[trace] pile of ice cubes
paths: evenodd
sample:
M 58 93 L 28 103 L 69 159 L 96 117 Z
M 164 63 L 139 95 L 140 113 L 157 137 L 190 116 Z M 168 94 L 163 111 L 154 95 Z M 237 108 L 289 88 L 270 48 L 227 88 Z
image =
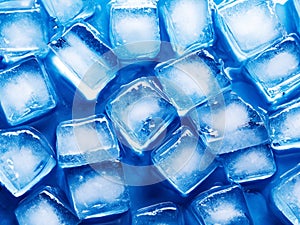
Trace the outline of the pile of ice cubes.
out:
M 78 224 L 121 225 L 217 225 L 238 224 L 253 225 L 300 224 L 300 70 L 300 0 L 294 0 L 64 0 L 0 0 L 0 184 L 0 225 L 74 225 Z

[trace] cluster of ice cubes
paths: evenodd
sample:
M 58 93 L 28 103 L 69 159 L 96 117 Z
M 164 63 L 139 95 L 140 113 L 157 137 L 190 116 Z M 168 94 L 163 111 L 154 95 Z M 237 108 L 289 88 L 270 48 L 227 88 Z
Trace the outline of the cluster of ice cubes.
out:
M 0 0 L 0 182 L 3 187 L 0 191 L 0 224 L 21 225 L 131 224 L 138 225 L 156 224 L 189 225 L 243 224 L 248 225 L 285 224 L 300 224 L 300 171 L 299 167 L 300 159 L 300 96 L 298 90 L 300 86 L 300 0 L 106 0 L 102 1 L 82 0 Z

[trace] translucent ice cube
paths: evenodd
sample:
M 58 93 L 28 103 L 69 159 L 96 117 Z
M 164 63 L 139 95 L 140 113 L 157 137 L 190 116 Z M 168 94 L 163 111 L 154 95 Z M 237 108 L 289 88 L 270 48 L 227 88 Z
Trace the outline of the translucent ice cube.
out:
M 172 47 L 175 52 L 180 55 L 188 48 L 193 48 L 210 45 L 212 43 L 214 34 L 212 24 L 212 17 L 210 9 L 212 6 L 212 2 L 209 0 L 164 0 L 161 4 L 161 10 L 166 29 L 169 36 Z
M 110 81 L 115 77 L 116 69 L 117 65 L 118 65 L 116 57 L 110 49 L 101 38 L 96 30 L 88 24 L 78 23 L 69 28 L 60 38 L 50 43 L 50 47 L 57 57 L 53 56 L 52 63 L 59 69 L 63 76 L 73 84 L 88 100 L 92 100 L 96 99 L 99 93 L 106 85 Z
M 41 115 L 47 112 L 51 109 L 55 107 L 56 103 L 55 96 L 52 86 L 42 65 L 34 57 L 0 73 L 0 87 L 1 105 L 7 120 L 11 125 L 17 125 Z
M 35 6 L 36 2 L 36 0 L 0 0 L 0 9 L 14 9 L 29 8 L 33 8 Z
M 155 73 L 163 87 L 163 90 L 173 104 L 177 109 L 179 114 L 183 115 L 193 107 L 204 102 L 206 99 L 214 96 L 221 92 L 229 86 L 229 81 L 223 73 L 222 71 L 222 67 L 214 58 L 210 53 L 204 50 L 194 52 L 175 60 L 170 60 L 156 66 Z
M 20 196 L 30 189 L 52 170 L 56 163 L 56 162 L 53 156 L 53 152 L 51 148 L 44 138 L 37 131 L 30 128 L 26 129 L 17 129 L 9 131 L 2 131 L 0 135 L 0 166 L 1 164 L 0 180 L 11 193 L 16 196 Z
M 119 146 L 110 121 L 106 117 L 105 115 L 100 115 L 87 118 L 68 121 L 65 121 L 60 124 L 57 129 L 57 148 L 58 162 L 61 167 L 73 167 L 103 161 L 110 159 L 115 159 L 119 158 Z

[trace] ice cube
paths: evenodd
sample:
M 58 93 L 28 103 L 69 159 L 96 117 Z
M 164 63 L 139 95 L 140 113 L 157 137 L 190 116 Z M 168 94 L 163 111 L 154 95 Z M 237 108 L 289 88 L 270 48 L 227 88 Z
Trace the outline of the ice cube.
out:
M 222 67 L 208 51 L 201 50 L 189 54 L 177 59 L 172 60 L 159 64 L 155 68 L 155 73 L 163 87 L 163 90 L 170 100 L 173 105 L 177 108 L 179 114 L 183 115 L 197 105 L 203 103 L 206 99 L 218 94 L 228 87 L 230 83 L 222 71 Z
M 240 0 L 236 1 L 226 1 L 218 6 L 218 21 L 217 25 L 227 40 L 228 43 L 238 60 L 243 60 L 258 53 L 275 42 L 278 39 L 285 33 L 276 14 L 272 1 L 258 0 Z
M 166 143 L 152 153 L 152 160 L 155 166 L 160 172 L 182 195 L 186 196 L 193 190 L 207 177 L 214 171 L 217 166 L 215 159 L 215 157 L 203 143 L 201 138 L 193 133 L 193 132 L 190 128 L 183 126 L 176 131 Z
M 50 146 L 41 134 L 32 128 L 21 129 L 20 128 L 7 131 L 2 131 L 0 134 L 0 172 L 0 181 L 13 195 L 17 197 L 22 195 L 30 189 L 52 170 L 56 163 L 56 162 L 53 156 L 54 154 Z
M 0 9 L 13 9 L 32 8 L 35 6 L 36 2 L 36 0 L 0 0 Z
M 110 17 L 110 39 L 116 53 L 120 59 L 131 60 L 142 58 L 153 58 L 160 52 L 160 37 L 159 20 L 157 6 L 155 0 L 133 1 L 128 0 L 126 1 L 116 1 L 111 4 Z
M 174 119 L 177 115 L 175 108 L 169 103 L 152 79 L 143 77 L 123 86 L 119 92 L 115 95 L 107 105 L 106 110 L 107 114 L 113 122 L 115 127 L 118 131 L 126 140 L 121 143 L 125 145 L 129 144 L 132 149 L 137 153 L 140 154 L 145 150 L 154 147 L 155 141 L 163 132 Z
M 51 109 L 55 107 L 56 103 L 55 94 L 52 88 L 52 86 L 42 65 L 37 59 L 31 58 L 0 73 L 0 87 L 1 105 L 8 123 L 12 125 L 17 125 L 25 122 L 41 115 L 47 112 Z
M 118 159 L 120 151 L 116 137 L 110 121 L 106 117 L 105 115 L 99 115 L 81 119 L 77 119 L 69 121 L 65 121 L 59 124 L 57 128 L 57 148 L 58 162 L 61 167 L 73 167 L 107 160 L 112 159 Z
M 261 144 L 268 140 L 268 134 L 264 124 L 261 118 L 255 110 L 250 105 L 245 102 L 232 91 L 227 91 L 209 100 L 204 104 L 200 105 L 189 113 L 189 116 L 197 128 L 199 132 L 204 134 L 208 145 L 215 154 L 222 154 L 257 145 Z
M 181 212 L 181 211 L 174 203 L 170 202 L 164 202 L 148 206 L 137 210 L 137 211 L 133 213 L 133 220 L 132 225 L 142 225 L 140 224 L 147 225 L 183 225 L 183 218 Z
M 264 179 L 271 177 L 276 171 L 276 166 L 273 155 L 272 151 L 269 146 L 264 144 L 265 145 L 260 145 L 244 149 L 239 150 L 231 153 L 225 154 L 222 156 L 224 168 L 226 172 L 228 178 L 233 181 L 239 183 Z
M 99 93 L 115 76 L 118 63 L 114 54 L 101 38 L 100 35 L 94 28 L 87 24 L 81 23 L 76 23 L 63 34 L 62 37 L 57 40 L 53 41 L 49 45 L 52 50 L 55 54 L 52 59 L 52 64 L 57 67 L 61 74 L 75 86 L 88 100 L 92 100 L 96 99 Z
M 203 221 L 205 225 L 211 225 L 222 224 L 227 225 L 231 224 L 248 225 L 252 224 L 251 220 L 245 199 L 242 190 L 237 186 L 228 186 L 230 187 L 214 188 L 202 193 L 192 202 L 191 207 L 194 214 L 201 225 L 200 221 Z
M 51 187 L 46 187 L 41 190 L 32 194 L 21 201 L 17 208 L 15 212 L 19 225 L 74 225 L 79 224 L 79 220 L 71 212 L 66 206 L 66 203 L 62 201 L 56 194 L 57 191 Z
M 210 9 L 212 6 L 212 1 L 208 0 L 163 0 L 160 7 L 162 15 L 166 28 L 168 34 L 172 45 L 173 50 L 179 55 L 183 54 L 184 51 L 188 48 L 198 48 L 201 46 L 206 46 L 210 45 L 213 41 L 214 34 L 213 30 L 212 21 L 212 14 Z
M 290 7 L 290 15 L 294 16 L 293 17 L 293 21 L 295 26 L 295 31 L 297 31 L 299 35 L 300 33 L 300 2 L 297 0 L 292 0 L 288 3 Z
M 129 202 L 126 185 L 124 184 L 122 167 L 119 162 L 107 161 L 80 167 L 70 168 L 66 170 L 67 181 L 71 196 L 71 200 L 77 215 L 81 219 L 95 218 L 122 213 L 127 211 Z

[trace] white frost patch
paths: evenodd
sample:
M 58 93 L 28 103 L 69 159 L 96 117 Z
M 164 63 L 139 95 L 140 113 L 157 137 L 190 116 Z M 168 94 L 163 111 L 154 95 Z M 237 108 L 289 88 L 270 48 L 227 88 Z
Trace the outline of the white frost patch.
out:
M 293 139 L 294 138 L 299 138 L 300 136 L 300 128 L 299 130 L 300 124 L 300 112 L 298 111 L 294 111 L 296 112 L 290 112 L 286 114 L 286 118 L 285 120 L 281 122 L 280 131 L 285 137 Z
M 206 220 L 208 220 L 210 224 L 228 224 L 233 220 L 238 217 L 244 216 L 243 215 L 243 213 L 235 208 L 235 206 L 231 203 L 227 202 L 223 202 L 219 204 L 211 207 L 214 207 L 208 211 L 209 217 L 210 218 Z
M 300 207 L 300 180 L 297 180 L 297 181 L 294 185 L 292 192 L 293 198 L 295 198 L 296 203 L 297 202 L 299 209 Z
M 77 15 L 83 7 L 83 1 L 81 0 L 54 0 L 48 1 L 50 0 L 44 0 L 44 2 L 50 2 L 52 3 L 48 3 L 54 11 L 54 16 L 56 16 L 61 22 L 65 22 L 71 19 Z

